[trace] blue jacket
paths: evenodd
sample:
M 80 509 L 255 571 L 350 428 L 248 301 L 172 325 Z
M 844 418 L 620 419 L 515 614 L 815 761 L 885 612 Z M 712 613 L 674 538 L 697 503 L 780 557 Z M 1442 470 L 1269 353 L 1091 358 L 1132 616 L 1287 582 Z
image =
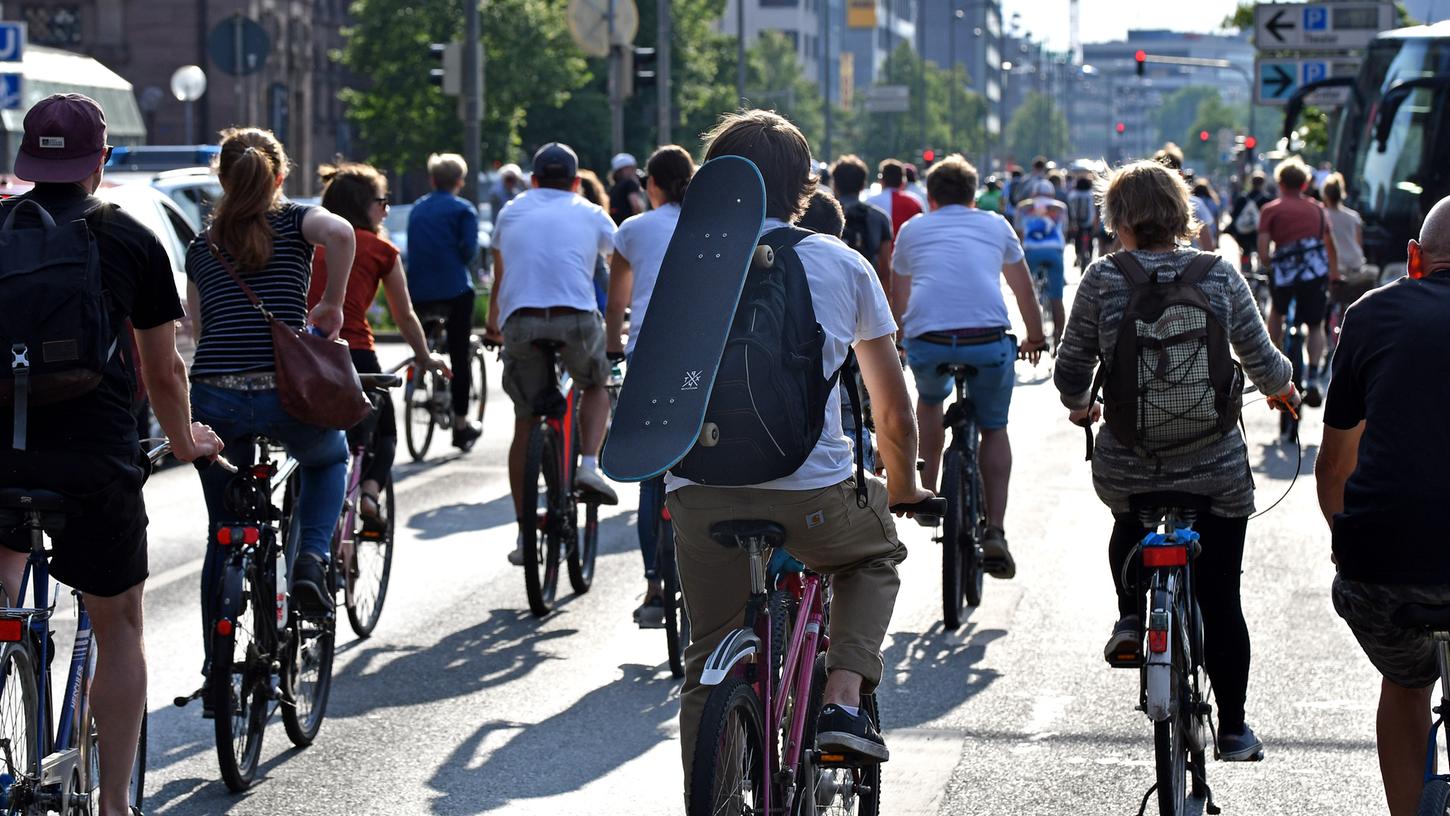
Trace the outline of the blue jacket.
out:
M 434 191 L 416 202 L 409 216 L 407 232 L 409 261 L 406 272 L 411 296 L 414 302 L 440 301 L 455 298 L 473 289 L 469 265 L 479 251 L 477 211 L 464 200 L 448 192 Z

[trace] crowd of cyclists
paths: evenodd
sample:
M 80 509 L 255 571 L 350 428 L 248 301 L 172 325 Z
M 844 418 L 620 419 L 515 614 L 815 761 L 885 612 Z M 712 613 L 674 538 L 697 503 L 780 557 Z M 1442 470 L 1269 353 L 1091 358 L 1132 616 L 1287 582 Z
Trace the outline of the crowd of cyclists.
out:
M 986 507 L 982 551 L 998 580 L 1018 572 L 1005 530 L 1013 456 L 1008 431 L 1017 362 L 1055 356 L 1053 381 L 1074 424 L 1108 420 L 1092 458 L 1093 485 L 1114 519 L 1107 552 L 1120 614 L 1104 652 L 1110 662 L 1141 657 L 1145 614 L 1126 562 L 1147 531 L 1128 506 L 1133 495 L 1173 490 L 1206 497 L 1197 570 L 1207 668 L 1216 693 L 1219 756 L 1229 761 L 1259 759 L 1265 748 L 1247 721 L 1250 640 L 1238 593 L 1249 518 L 1256 508 L 1245 438 L 1236 423 L 1245 379 L 1277 405 L 1326 404 L 1318 488 L 1339 563 L 1333 600 L 1385 679 L 1378 733 L 1391 812 L 1414 812 L 1420 752 L 1437 668 L 1428 638 L 1390 624 L 1386 609 L 1407 598 L 1450 604 L 1450 562 L 1435 549 L 1434 503 L 1445 476 L 1422 467 L 1427 448 L 1450 454 L 1450 432 L 1426 425 L 1412 407 L 1425 399 L 1420 364 L 1444 368 L 1450 287 L 1450 203 L 1439 203 L 1411 251 L 1411 280 L 1381 287 L 1365 273 L 1358 215 L 1344 205 L 1345 180 L 1286 159 L 1269 178 L 1255 171 L 1225 206 L 1211 182 L 1185 171 L 1176 146 L 1112 170 L 1060 170 L 1044 156 L 998 180 L 953 153 L 924 170 L 887 158 L 874 171 L 852 154 L 818 166 L 801 131 L 775 112 L 730 113 L 705 139 L 703 157 L 745 156 L 760 169 L 766 193 L 765 232 L 795 224 L 812 232 L 793 246 L 807 277 L 828 376 L 853 354 L 870 401 L 876 472 L 858 483 L 839 397 L 826 403 L 823 431 L 795 474 L 748 488 L 699 485 L 673 474 L 640 485 L 640 519 L 667 504 L 693 638 L 686 650 L 680 726 L 686 784 L 707 689 L 700 684 L 705 660 L 741 617 L 748 593 L 743 554 L 712 542 L 711 525 L 739 516 L 778 522 L 796 559 L 830 579 L 835 600 L 817 747 L 863 764 L 890 757 L 879 727 L 862 703 L 887 671 L 880 657 L 906 554 L 889 507 L 917 504 L 938 488 L 951 366 L 968 365 Z M 29 110 L 16 171 L 37 186 L 0 210 L 35 200 L 57 220 L 84 219 L 93 233 L 110 325 L 133 330 L 136 352 L 108 354 L 90 389 L 29 414 L 28 444 L 0 447 L 0 486 L 54 489 L 76 497 L 77 520 L 55 535 L 55 576 L 85 593 L 99 646 L 93 701 L 101 736 L 102 815 L 128 813 L 121 781 L 145 708 L 140 599 L 146 575 L 146 520 L 131 405 L 139 375 L 177 460 L 200 462 L 241 449 L 256 434 L 278 441 L 300 465 L 300 550 L 288 572 L 296 604 L 328 611 L 335 594 L 325 584 L 330 539 L 342 507 L 350 443 L 367 434 L 359 515 L 381 525 L 397 440 L 395 410 L 385 394 L 365 430 L 331 430 L 295 420 L 280 403 L 270 319 L 345 341 L 357 372 L 382 372 L 368 315 L 380 288 L 416 369 L 452 377 L 453 445 L 467 452 L 484 430 L 468 411 L 478 263 L 477 209 L 460 195 L 470 168 L 453 153 L 427 159 L 432 189 L 410 214 L 407 268 L 381 229 L 391 199 L 386 176 L 363 163 L 324 166 L 321 207 L 298 206 L 281 193 L 292 165 L 277 138 L 258 127 L 223 130 L 216 170 L 225 195 L 186 255 L 186 306 L 198 346 L 189 367 L 176 352 L 174 326 L 184 312 L 159 243 L 137 221 L 93 198 L 107 148 L 104 112 L 85 96 L 54 95 Z M 501 349 L 503 386 L 516 410 L 507 470 L 520 530 L 538 522 L 521 500 L 525 451 L 541 395 L 557 387 L 552 352 L 581 393 L 578 490 L 608 504 L 620 499 L 598 466 L 612 411 L 608 389 L 616 361 L 630 359 L 696 166 L 689 148 L 665 144 L 646 159 L 615 155 L 605 187 L 562 142 L 536 150 L 528 172 L 508 164 L 494 190 L 492 264 L 484 338 Z M 1191 331 L 1154 340 L 1153 354 L 1212 369 L 1207 413 L 1158 405 L 1169 431 L 1133 425 L 1145 388 L 1127 396 L 1107 361 L 1140 355 L 1163 321 L 1144 315 L 1143 298 L 1171 290 L 1199 316 Z M 221 529 L 230 525 L 227 471 L 199 467 L 211 528 L 200 593 L 204 633 L 215 625 Z M 634 619 L 646 629 L 664 621 L 654 523 L 637 526 L 645 586 Z M 1282 349 L 1289 311 L 1309 337 L 1301 381 Z M 431 354 L 420 317 L 444 321 L 450 361 Z M 1360 299 L 1337 339 L 1325 333 L 1325 316 Z M 9 594 L 23 557 L 3 550 L 0 577 Z M 1241 247 L 1238 265 L 1217 256 L 1221 230 Z M 24 422 L 18 396 L 0 409 L 5 428 Z M 1068 311 L 1067 247 L 1080 271 Z M 244 277 L 266 308 L 249 303 L 231 270 Z M 1162 366 L 1143 376 L 1174 389 Z M 523 532 L 508 560 L 523 564 Z M 1027 337 L 1013 335 L 1013 307 Z

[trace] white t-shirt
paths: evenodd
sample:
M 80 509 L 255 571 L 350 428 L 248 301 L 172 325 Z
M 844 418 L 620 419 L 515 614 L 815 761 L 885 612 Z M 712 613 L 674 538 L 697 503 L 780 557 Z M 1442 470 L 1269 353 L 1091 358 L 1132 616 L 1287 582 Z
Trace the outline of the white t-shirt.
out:
M 593 281 L 597 258 L 613 250 L 614 223 L 603 209 L 573 192 L 542 188 L 534 188 L 515 197 L 502 210 L 493 231 L 493 245 L 502 255 L 504 276 L 498 292 L 500 326 L 516 309 L 566 307 L 590 311 L 598 309 Z
M 1204 199 L 1196 195 L 1190 195 L 1190 201 L 1195 219 L 1199 221 L 1203 228 L 1207 230 L 1210 237 L 1216 238 L 1218 233 L 1217 224 L 1210 207 Z
M 991 328 L 1011 326 L 1000 283 L 1003 265 L 1024 259 L 1023 247 L 1010 223 L 1001 215 L 962 205 L 949 205 L 905 222 L 897 236 L 893 256 L 893 268 L 897 274 L 912 277 L 909 304 L 903 319 L 905 337 L 915 337 L 928 332 L 968 328 Z
M 844 362 L 848 349 L 858 342 L 891 335 L 897 330 L 892 314 L 875 272 L 863 257 L 834 236 L 818 234 L 802 239 L 795 247 L 806 273 L 816 318 L 824 330 L 823 375 L 829 378 Z M 821 436 L 814 449 L 797 471 L 789 476 L 752 487 L 767 489 L 807 491 L 820 489 L 841 483 L 852 476 L 854 459 L 851 443 L 842 430 L 839 384 L 826 402 L 825 422 Z M 666 489 L 672 491 L 693 483 L 672 474 L 666 474 Z M 787 225 L 778 220 L 766 219 L 761 234 Z
M 633 274 L 633 287 L 631 297 L 631 321 L 626 353 L 633 351 L 661 265 L 681 212 L 680 204 L 668 203 L 660 207 L 626 219 L 619 227 L 614 236 L 614 249 L 630 264 Z

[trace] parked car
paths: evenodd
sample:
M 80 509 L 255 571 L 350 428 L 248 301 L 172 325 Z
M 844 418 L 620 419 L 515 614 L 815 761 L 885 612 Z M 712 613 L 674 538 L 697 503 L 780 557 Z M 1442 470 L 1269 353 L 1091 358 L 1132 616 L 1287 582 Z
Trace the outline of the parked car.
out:
M 142 145 L 138 146 L 115 146 L 105 166 L 106 172 L 123 171 L 155 173 L 175 169 L 210 165 L 220 151 L 219 145 Z

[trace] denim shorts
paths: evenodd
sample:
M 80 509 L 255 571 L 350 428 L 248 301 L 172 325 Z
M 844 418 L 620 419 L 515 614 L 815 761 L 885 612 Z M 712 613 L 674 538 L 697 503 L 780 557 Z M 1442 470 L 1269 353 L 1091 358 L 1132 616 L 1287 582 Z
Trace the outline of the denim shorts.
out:
M 984 429 L 998 429 L 1007 427 L 1012 392 L 1015 382 L 1016 342 L 1011 336 L 1005 336 L 996 342 L 973 345 L 946 345 L 925 342 L 919 338 L 908 338 L 906 344 L 908 363 L 913 372 L 920 400 L 927 404 L 943 404 L 953 391 L 952 375 L 938 372 L 938 367 L 944 364 L 957 363 L 971 365 L 977 369 L 977 375 L 968 379 L 968 392 L 975 406 L 977 423 Z
M 1046 266 L 1047 297 L 1052 300 L 1062 300 L 1064 296 L 1065 284 L 1064 250 L 1057 248 L 1025 250 L 1025 259 L 1030 271 L 1035 274 L 1039 266 Z

